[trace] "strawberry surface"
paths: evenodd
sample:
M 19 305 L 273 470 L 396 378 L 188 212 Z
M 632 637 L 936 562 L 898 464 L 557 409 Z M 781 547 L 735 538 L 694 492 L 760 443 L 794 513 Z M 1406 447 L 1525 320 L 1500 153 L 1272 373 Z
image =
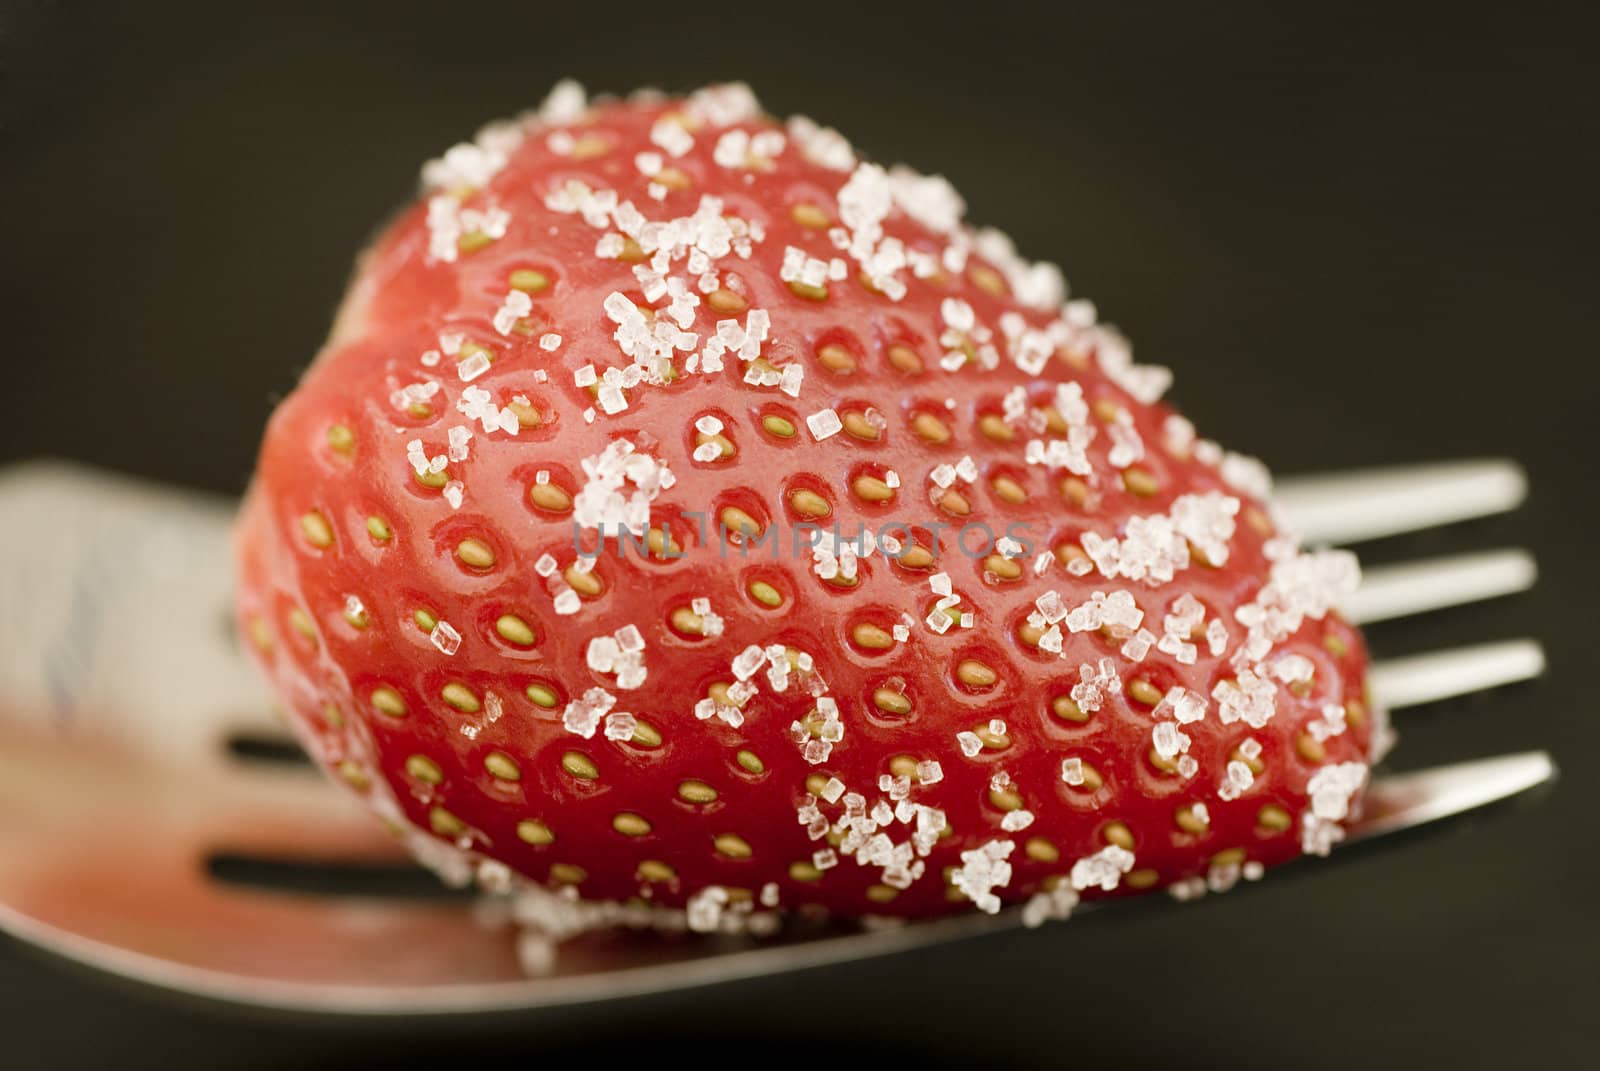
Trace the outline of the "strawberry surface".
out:
M 1169 886 L 1179 895 L 1216 887 L 1338 840 L 1384 729 L 1364 698 L 1364 645 L 1330 608 L 1356 577 L 1348 554 L 1303 554 L 1274 518 L 1260 465 L 1224 452 L 1159 401 L 1167 374 L 1132 362 L 1126 341 L 1066 295 L 1055 268 L 1021 262 L 1002 235 L 966 228 L 959 199 L 943 180 L 868 165 L 833 131 L 764 117 L 741 86 L 589 104 L 565 85 L 536 113 L 491 128 L 424 169 L 425 193 L 366 254 L 330 345 L 272 418 L 238 531 L 241 626 L 309 751 L 382 812 L 427 861 L 460 877 L 572 889 L 583 902 L 649 901 L 706 930 L 775 909 L 918 916 L 1027 900 L 1030 919 L 1065 913 L 1079 897 Z

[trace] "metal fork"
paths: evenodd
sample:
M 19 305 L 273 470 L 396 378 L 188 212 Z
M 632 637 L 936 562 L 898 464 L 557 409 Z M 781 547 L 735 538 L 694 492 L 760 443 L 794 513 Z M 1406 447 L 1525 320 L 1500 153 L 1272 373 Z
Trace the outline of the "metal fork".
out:
M 468 899 L 350 893 L 350 875 L 406 874 L 410 864 L 360 805 L 303 763 L 266 760 L 296 755 L 287 733 L 264 711 L 261 686 L 232 643 L 227 532 L 233 504 L 44 461 L 0 472 L 0 514 L 27 521 L 0 529 L 0 563 L 22 563 L 0 602 L 0 928 L 33 945 L 125 977 L 207 998 L 279 1009 L 371 1015 L 446 1015 L 579 1004 L 873 957 L 1019 926 L 1018 910 L 875 929 L 813 927 L 766 939 L 618 932 L 588 934 L 564 945 L 552 973 L 530 978 L 519 966 L 513 934 Z M 1489 460 L 1284 480 L 1278 499 L 1307 542 L 1355 542 L 1515 509 L 1525 496 L 1525 478 L 1514 462 Z M 1375 779 L 1363 813 L 1335 855 L 1527 793 L 1556 776 L 1549 754 L 1531 751 Z M 1345 613 L 1360 624 L 1523 591 L 1535 581 L 1534 561 L 1522 550 L 1500 550 L 1370 569 Z M 1374 695 L 1392 710 L 1536 677 L 1545 664 L 1538 642 L 1522 638 L 1376 663 Z M 298 892 L 226 882 L 217 858 L 277 860 L 253 873 L 297 876 Z

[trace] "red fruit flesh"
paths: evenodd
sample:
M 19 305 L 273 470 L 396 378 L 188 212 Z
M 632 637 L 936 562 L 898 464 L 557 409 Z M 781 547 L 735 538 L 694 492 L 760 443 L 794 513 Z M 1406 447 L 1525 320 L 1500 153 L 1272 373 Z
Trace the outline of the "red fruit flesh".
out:
M 404 213 L 365 259 L 334 342 L 273 416 L 239 529 L 240 615 L 258 657 L 312 755 L 444 852 L 497 861 L 531 882 L 575 885 L 582 899 L 684 905 L 704 890 L 845 914 L 929 915 L 1072 887 L 1087 894 L 1230 878 L 1325 846 L 1358 790 L 1378 732 L 1363 698 L 1365 655 L 1359 634 L 1326 609 L 1350 565 L 1340 558 L 1300 558 L 1276 532 L 1250 467 L 1189 436 L 1086 305 L 1061 306 L 1048 277 L 942 219 L 939 189 L 902 183 L 883 231 L 923 257 L 922 267 L 869 271 L 830 240 L 846 182 L 873 193 L 881 174 L 813 162 L 834 144 L 795 126 L 785 147 L 724 134 L 782 131 L 725 90 L 684 100 L 643 99 L 525 120 L 520 134 L 456 159 L 444 191 Z M 592 520 L 586 463 L 623 438 L 676 477 L 647 506 L 682 554 L 663 558 L 611 543 L 587 576 L 574 572 L 576 517 Z M 698 304 L 657 292 L 647 273 L 656 238 L 590 200 L 595 226 L 573 204 L 606 190 L 654 221 L 691 217 L 708 195 L 758 234 L 747 255 L 669 266 Z M 606 298 L 618 294 L 700 338 L 674 355 L 671 381 L 624 388 L 626 407 L 610 415 L 574 373 L 629 368 Z M 1145 652 L 1129 627 L 1059 628 L 1060 654 L 1036 614 L 1056 592 L 1064 609 L 1126 591 L 1154 642 L 1186 596 L 1227 632 L 1216 654 L 1199 626 Z M 826 581 L 793 536 L 806 520 L 853 534 L 907 524 L 936 561 L 922 567 L 870 553 L 851 584 Z M 694 712 L 751 644 L 809 654 L 816 674 L 778 691 L 762 665 L 737 716 Z M 803 369 L 798 395 L 745 381 L 752 366 L 729 348 L 717 373 L 688 368 L 723 319 L 750 325 L 750 310 L 766 310 L 771 323 L 756 369 Z M 562 713 L 596 687 L 647 726 L 627 741 L 570 731 Z M 588 667 L 591 642 L 634 626 L 644 640 L 642 686 Z M 807 753 L 792 726 L 817 716 L 816 677 L 836 704 L 843 738 Z M 819 285 L 788 283 L 787 248 L 846 264 Z M 1080 461 L 1038 463 L 1070 426 L 1094 430 Z M 449 455 L 453 427 L 471 428 L 465 456 L 424 477 L 407 454 Z M 751 549 L 714 532 L 739 509 L 770 538 Z M 1116 671 L 1099 705 L 1069 699 L 1102 658 Z M 971 621 L 931 628 L 942 573 Z M 490 422 L 522 416 L 514 436 L 461 413 L 482 389 Z M 847 797 L 812 799 L 834 777 L 870 817 L 848 828 Z M 1190 738 L 1184 756 L 1154 750 L 1161 721 Z M 820 440 L 805 419 L 831 408 L 847 427 Z M 1175 724 L 1180 687 L 1205 703 L 1200 720 Z M 1216 695 L 1262 676 L 1249 712 Z M 723 622 L 718 635 L 693 635 L 698 598 Z M 982 550 L 981 524 L 1026 546 Z M 871 228 L 846 192 L 847 238 Z M 487 372 L 464 382 L 476 346 L 492 359 Z M 1097 540 L 1126 536 L 1120 569 Z M 817 807 L 828 831 L 812 840 L 803 817 Z M 1191 519 L 1177 531 L 1157 520 L 1175 505 Z M 933 760 L 943 778 L 923 784 L 915 765 Z M 968 757 L 957 735 L 977 730 L 982 749 Z M 1070 759 L 1082 760 L 1083 784 L 1062 779 Z M 870 819 L 905 798 L 901 819 Z

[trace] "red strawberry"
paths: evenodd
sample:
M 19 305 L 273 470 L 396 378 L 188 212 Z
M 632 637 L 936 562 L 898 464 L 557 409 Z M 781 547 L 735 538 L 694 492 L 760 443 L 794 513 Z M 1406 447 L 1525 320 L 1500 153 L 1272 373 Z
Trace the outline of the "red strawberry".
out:
M 242 620 L 310 752 L 386 812 L 435 864 L 574 887 L 583 899 L 685 906 L 700 929 L 760 906 L 916 916 L 1032 899 L 1034 916 L 1061 912 L 1081 893 L 1222 884 L 1335 841 L 1380 735 L 1363 697 L 1364 645 L 1328 607 L 1355 575 L 1348 555 L 1305 556 L 1273 527 L 1260 466 L 1223 453 L 1157 400 L 1166 373 L 1133 365 L 1126 344 L 1083 302 L 1065 303 L 1055 268 L 1020 262 L 1003 236 L 961 226 L 961 202 L 943 180 L 858 163 L 846 141 L 801 119 L 779 126 L 739 87 L 592 105 L 565 86 L 535 115 L 489 130 L 426 169 L 429 197 L 399 218 L 364 261 L 329 349 L 273 417 L 239 532 Z M 795 544 L 805 522 L 839 530 L 813 552 Z M 596 547 L 598 525 L 614 533 L 587 572 L 574 546 Z

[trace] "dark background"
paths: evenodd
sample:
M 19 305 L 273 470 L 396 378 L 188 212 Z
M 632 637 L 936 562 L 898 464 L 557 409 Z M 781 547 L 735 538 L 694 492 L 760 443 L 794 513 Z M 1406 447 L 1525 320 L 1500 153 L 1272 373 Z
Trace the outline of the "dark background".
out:
M 1383 655 L 1524 634 L 1542 637 L 1554 663 L 1544 682 L 1406 715 L 1395 766 L 1410 767 L 1534 746 L 1554 749 L 1566 779 L 1542 802 L 1459 831 L 1182 909 L 1132 912 L 912 956 L 556 1016 L 387 1029 L 257 1018 L 132 990 L 0 942 L 0 1059 L 9 1067 L 331 1067 L 397 1063 L 667 1061 L 1124 1066 L 1566 1066 L 1593 1058 L 1597 987 L 1596 745 L 1593 443 L 1600 129 L 1591 26 L 1519 5 L 1490 13 L 1272 15 L 1183 5 L 1053 5 L 1048 14 L 990 3 L 958 18 L 932 6 L 720 5 L 710 11 L 523 2 L 248 15 L 235 5 L 21 4 L 0 26 L 0 344 L 5 373 L 0 462 L 46 453 L 230 493 L 244 486 L 263 419 L 320 341 L 357 247 L 413 189 L 418 164 L 494 117 L 534 103 L 563 75 L 603 92 L 748 79 L 773 113 L 803 112 L 842 129 L 867 153 L 945 174 L 966 194 L 972 219 L 1005 227 L 1028 255 L 1059 261 L 1075 288 L 1131 333 L 1143 358 L 1177 368 L 1176 399 L 1204 431 L 1289 471 L 1496 454 L 1519 456 L 1532 472 L 1534 498 L 1518 515 L 1374 547 L 1373 560 L 1519 542 L 1538 551 L 1545 577 L 1532 595 L 1372 632 Z

